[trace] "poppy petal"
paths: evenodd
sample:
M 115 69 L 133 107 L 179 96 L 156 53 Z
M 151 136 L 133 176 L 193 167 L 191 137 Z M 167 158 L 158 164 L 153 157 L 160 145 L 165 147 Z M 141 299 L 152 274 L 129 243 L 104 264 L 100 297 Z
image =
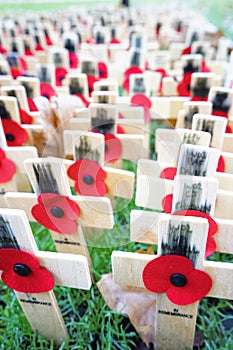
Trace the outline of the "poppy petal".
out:
M 205 254 L 205 258 L 209 257 L 210 256 L 216 252 L 217 246 L 215 240 L 211 237 L 208 236 L 207 239 Z
M 3 119 L 1 120 L 7 142 L 7 146 L 20 146 L 25 143 L 26 143 L 28 139 L 28 135 L 26 131 L 16 122 L 12 120 L 8 119 Z
M 38 109 L 32 98 L 28 97 L 27 99 L 30 111 L 35 112 L 33 111 L 37 112 L 38 110 Z
M 173 194 L 169 194 L 167 195 L 162 199 L 162 203 L 163 211 L 166 213 L 171 213 L 172 209 Z
M 40 86 L 40 94 L 48 99 L 52 98 L 51 97 L 56 95 L 56 93 L 53 87 L 48 83 L 41 83 Z
M 159 177 L 162 178 L 172 180 L 174 180 L 174 176 L 175 177 L 177 172 L 177 168 L 173 167 L 166 167 L 168 168 L 164 168 L 161 172 Z
M 104 182 L 106 176 L 106 172 L 101 168 L 99 164 L 91 160 L 84 159 L 82 160 L 78 160 L 68 168 L 67 173 L 69 177 L 75 181 L 74 187 L 77 192 L 82 195 L 91 196 L 102 196 L 106 194 L 107 188 Z
M 151 108 L 152 104 L 151 100 L 145 95 L 143 94 L 138 93 L 133 96 L 132 97 L 130 103 L 131 101 L 131 104 L 139 106 L 142 106 L 149 109 Z
M 71 52 L 69 52 L 69 57 L 70 67 L 71 69 L 75 69 L 78 68 L 78 62 L 79 64 L 78 57 L 75 53 Z
M 111 134 L 105 134 L 105 161 L 108 162 L 114 162 L 120 158 L 122 153 L 122 145 L 120 141 L 115 135 Z
M 10 181 L 13 177 L 16 172 L 16 167 L 14 163 L 9 159 L 5 158 L 0 161 L 0 183 L 4 183 Z
M 103 62 L 98 62 L 98 66 L 99 78 L 103 79 L 108 77 L 108 70 L 107 65 Z
M 183 256 L 173 255 L 163 255 L 165 256 L 160 256 L 154 259 L 147 264 L 144 268 L 142 278 L 143 278 L 143 282 L 145 286 L 148 290 L 152 292 L 157 293 L 165 292 L 170 286 L 170 277 L 172 274 L 179 273 L 185 275 L 185 276 L 193 270 L 194 268 L 192 261 Z
M 32 124 L 33 122 L 33 117 L 26 112 L 25 110 L 21 109 L 19 109 L 21 123 L 24 124 Z
M 15 264 L 17 264 L 20 260 L 20 263 L 25 264 L 32 270 L 37 268 L 39 267 L 39 263 L 37 259 L 31 254 L 23 251 L 11 248 L 5 248 L 0 250 L 0 270 L 4 271 L 7 270 L 11 270 Z
M 189 97 L 190 96 L 190 92 L 187 87 L 187 85 L 183 82 L 182 82 L 178 84 L 177 87 L 177 91 L 179 96 Z
M 224 159 L 222 155 L 220 155 L 216 171 L 219 172 L 224 172 L 225 170 L 225 163 Z
M 70 234 L 75 233 L 77 229 L 77 224 L 76 220 L 80 213 L 79 206 L 78 208 L 77 204 L 67 197 L 61 195 L 50 193 L 41 194 L 38 198 L 38 204 L 34 205 L 31 211 L 34 218 L 42 225 L 50 229 L 59 233 Z M 61 212 L 61 216 L 54 216 L 51 210 L 55 208 Z
M 212 279 L 208 274 L 203 271 L 194 269 L 191 273 L 188 274 L 187 279 L 187 284 L 182 287 L 176 287 L 172 285 L 166 292 L 168 299 L 175 304 L 180 305 L 188 305 L 193 303 L 201 299 L 207 295 L 210 290 L 212 286 Z
M 56 85 L 58 86 L 62 86 L 62 80 L 64 80 L 68 72 L 67 71 L 64 67 L 56 67 L 55 73 L 56 77 Z

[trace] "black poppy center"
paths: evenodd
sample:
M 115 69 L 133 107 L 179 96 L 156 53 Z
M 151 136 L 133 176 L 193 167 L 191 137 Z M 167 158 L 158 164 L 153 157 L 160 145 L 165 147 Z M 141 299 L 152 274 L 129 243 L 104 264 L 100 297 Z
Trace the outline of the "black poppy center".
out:
M 11 133 L 6 133 L 5 136 L 7 141 L 14 141 L 15 140 L 15 136 Z
M 170 283 L 174 286 L 178 287 L 182 287 L 187 283 L 187 279 L 183 274 L 175 273 L 170 276 Z
M 90 175 L 85 175 L 83 178 L 84 183 L 88 185 L 89 185 L 93 184 L 94 180 L 92 176 Z
M 18 263 L 16 264 L 15 264 L 13 269 L 16 274 L 20 276 L 25 277 L 29 276 L 31 272 L 30 268 L 26 265 L 24 264 Z
M 60 207 L 54 206 L 50 209 L 50 212 L 54 217 L 59 218 L 60 218 L 64 216 L 64 212 Z

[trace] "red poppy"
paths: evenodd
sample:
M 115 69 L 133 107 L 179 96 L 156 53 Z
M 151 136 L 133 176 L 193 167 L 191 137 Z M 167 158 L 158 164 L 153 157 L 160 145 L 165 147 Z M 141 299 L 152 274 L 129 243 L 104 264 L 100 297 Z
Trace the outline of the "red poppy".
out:
M 35 112 L 39 111 L 38 110 L 38 109 L 32 98 L 28 97 L 27 98 L 27 99 L 30 111 Z
M 125 134 L 125 131 L 123 127 L 119 125 L 117 125 L 117 134 Z
M 94 76 L 89 75 L 87 76 L 88 84 L 89 94 L 90 96 L 93 91 L 94 89 L 94 83 L 100 80 Z
M 201 62 L 201 72 L 212 72 L 210 68 L 206 65 L 206 64 L 204 60 Z
M 52 98 L 51 97 L 56 95 L 56 93 L 53 87 L 48 83 L 41 83 L 40 86 L 40 94 L 48 99 Z
M 33 255 L 25 251 L 9 248 L 5 248 L 0 250 L 0 268 L 3 272 L 1 276 L 3 282 L 9 287 L 19 292 L 28 293 L 44 293 L 49 291 L 53 289 L 54 285 L 54 280 L 52 274 L 45 268 L 40 266 L 38 259 Z
M 232 133 L 232 129 L 229 124 L 228 126 L 227 124 L 226 128 L 225 133 Z
M 112 38 L 110 42 L 110 44 L 120 44 L 121 43 L 118 39 L 114 38 Z
M 208 96 L 201 98 L 203 97 L 197 96 L 193 96 L 190 101 L 205 101 L 203 102 L 208 101 Z
M 222 155 L 220 155 L 217 167 L 216 172 L 224 172 L 225 170 L 225 163 L 224 159 Z
M 140 68 L 136 66 L 133 66 L 129 68 L 124 72 L 124 77 L 123 86 L 122 84 L 124 91 L 125 89 L 128 93 L 129 91 L 129 78 L 131 74 L 142 74 L 143 72 Z
M 10 181 L 13 177 L 16 172 L 16 167 L 15 165 L 10 159 L 6 158 L 5 152 L 1 149 L 0 150 L 0 183 L 4 183 Z
M 172 210 L 172 206 L 173 194 L 169 194 L 167 195 L 162 199 L 162 203 L 163 211 L 168 214 L 170 214 Z
M 66 234 L 71 234 L 76 232 L 77 228 L 77 224 L 76 220 L 80 213 L 79 206 L 78 208 L 77 204 L 67 197 L 62 195 L 51 193 L 45 193 L 38 196 L 38 202 L 31 210 L 33 217 L 42 225 L 56 232 Z
M 19 56 L 19 60 L 23 73 L 27 71 L 28 67 L 27 68 L 27 64 L 24 58 L 20 57 Z
M 24 54 L 26 56 L 34 56 L 34 53 L 29 49 L 25 49 Z
M 159 177 L 162 178 L 172 180 L 174 180 L 175 175 L 176 177 L 177 172 L 177 168 L 173 167 L 166 167 L 168 168 L 164 168 L 161 172 Z
M 152 105 L 151 100 L 146 96 L 143 94 L 139 93 L 132 96 L 131 100 L 131 104 L 144 107 L 144 120 L 145 122 L 149 122 L 151 119 L 150 111 L 149 111 Z
M 75 181 L 74 187 L 77 192 L 81 195 L 88 196 L 104 196 L 107 192 L 107 187 L 104 182 L 106 177 L 106 173 L 97 162 L 90 160 L 86 159 L 78 160 L 68 168 L 67 173 L 69 177 Z
M 47 45 L 50 46 L 54 45 L 53 44 L 52 40 L 51 40 L 50 36 L 45 36 L 45 40 Z
M 107 65 L 103 62 L 98 62 L 98 67 L 99 77 L 100 79 L 104 79 L 108 77 L 108 70 Z
M 189 72 L 185 73 L 182 80 L 177 86 L 177 91 L 179 96 L 184 96 L 189 97 L 190 95 L 190 90 L 191 78 L 192 72 Z
M 212 113 L 212 115 L 217 116 L 224 117 L 228 119 L 228 114 L 226 112 L 219 110 L 213 110 Z
M 7 52 L 7 50 L 3 47 L 0 45 L 0 53 L 2 54 L 6 54 Z
M 26 112 L 25 110 L 21 109 L 19 109 L 21 123 L 24 124 L 32 124 L 33 122 L 33 117 Z
M 165 255 L 156 258 L 149 262 L 144 268 L 142 277 L 145 287 L 150 291 L 154 293 L 163 293 L 165 292 L 169 300 L 176 305 L 188 305 L 196 302 L 206 296 L 212 287 L 212 280 L 210 276 L 203 271 L 194 268 L 193 262 L 184 256 L 174 255 Z
M 191 46 L 187 46 L 189 47 L 184 48 L 181 54 L 182 55 L 187 55 L 191 54 Z
M 110 163 L 113 162 L 117 161 L 120 157 L 122 153 L 122 145 L 119 139 L 113 134 L 105 134 L 105 161 Z
M 69 52 L 69 57 L 70 67 L 71 69 L 75 69 L 78 68 L 78 62 L 79 64 L 78 57 L 75 53 L 71 52 Z
M 55 73 L 56 77 L 56 85 L 58 86 L 62 86 L 62 80 L 64 80 L 67 74 L 68 73 L 66 69 L 62 67 L 56 67 Z
M 38 44 L 38 45 L 35 46 L 35 50 L 38 51 L 44 51 L 44 50 L 43 46 Z
M 12 77 L 15 79 L 18 77 L 23 75 L 23 72 L 21 68 L 15 67 L 13 67 L 10 69 Z
M 28 135 L 26 131 L 16 122 L 12 120 L 8 119 L 3 119 L 1 120 L 4 131 L 7 143 L 7 146 L 20 146 L 25 143 L 26 143 L 28 139 Z

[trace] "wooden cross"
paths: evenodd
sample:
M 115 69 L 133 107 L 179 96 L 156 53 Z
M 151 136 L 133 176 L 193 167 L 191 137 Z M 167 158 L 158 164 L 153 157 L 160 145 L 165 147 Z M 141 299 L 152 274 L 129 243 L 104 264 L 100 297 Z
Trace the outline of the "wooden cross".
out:
M 137 229 L 138 237 L 144 236 L 146 243 L 154 244 L 155 237 L 158 236 L 158 255 L 171 254 L 184 255 L 194 262 L 194 267 L 207 273 L 211 277 L 213 285 L 206 296 L 218 298 L 233 299 L 233 294 L 231 286 L 233 281 L 233 268 L 231 263 L 204 261 L 205 244 L 208 230 L 208 224 L 206 220 L 201 218 L 175 216 L 164 214 L 159 214 L 161 215 L 157 222 L 156 230 L 151 231 L 151 227 L 146 231 L 148 224 L 138 212 L 135 219 L 135 210 L 131 217 L 131 235 L 132 239 L 138 241 L 133 230 L 138 224 L 141 227 Z M 157 294 L 156 309 L 155 342 L 155 349 L 168 349 L 173 350 L 184 348 L 189 349 L 193 349 L 193 344 L 198 306 L 198 300 L 189 305 L 181 306 L 174 303 L 169 300 L 165 293 Z M 125 286 L 139 287 L 145 288 L 142 277 L 145 266 L 157 257 L 152 255 L 114 251 L 112 257 L 113 276 L 115 283 Z M 179 238 L 182 232 L 182 239 Z M 151 212 L 151 215 L 156 214 Z M 150 278 L 153 279 L 153 274 Z
M 17 208 L 25 211 L 30 222 L 35 220 L 31 213 L 31 209 L 37 202 L 37 195 L 45 193 L 53 193 L 69 197 L 74 202 L 77 204 L 80 210 L 80 215 L 77 219 L 77 231 L 72 234 L 61 234 L 52 230 L 50 230 L 54 243 L 58 252 L 81 254 L 85 256 L 90 260 L 88 251 L 82 230 L 82 226 L 101 228 L 112 228 L 114 224 L 111 201 L 107 198 L 76 196 L 72 196 L 64 164 L 64 160 L 56 158 L 47 158 L 33 158 L 25 160 L 24 164 L 31 184 L 35 193 L 6 193 L 4 197 L 9 208 Z
M 173 164 L 173 166 L 176 166 L 179 149 L 182 143 L 189 143 L 199 145 L 207 146 L 213 144 L 216 146 L 220 146 L 222 144 L 223 136 L 228 134 L 224 134 L 224 127 L 226 126 L 226 122 L 225 118 L 221 118 L 214 116 L 210 116 L 210 125 L 214 125 L 214 134 L 213 129 L 209 129 L 209 133 L 205 127 L 204 130 L 194 130 L 196 129 L 189 130 L 180 128 L 176 129 L 166 130 L 168 129 L 157 129 L 156 132 L 155 152 L 157 152 L 158 158 L 157 156 L 158 161 Z M 222 156 L 224 160 L 225 166 L 224 172 L 226 173 L 233 174 L 233 157 L 232 153 L 226 152 L 221 152 L 221 156 Z M 196 114 L 194 117 L 194 121 L 203 120 L 208 120 L 209 116 Z
M 178 216 L 155 212 L 150 212 L 134 210 L 131 214 L 131 240 L 152 244 L 158 244 L 158 255 L 176 254 L 185 256 L 194 261 L 195 266 L 208 273 L 214 283 L 207 296 L 232 299 L 233 293 L 226 285 L 228 280 L 230 286 L 233 280 L 233 271 L 232 264 L 227 263 L 203 262 L 208 228 L 208 224 L 201 218 Z M 233 199 L 232 193 L 228 191 L 218 191 L 216 204 L 215 196 L 217 185 L 213 178 L 187 175 L 177 175 L 174 184 L 172 212 L 182 209 L 194 208 L 201 211 L 208 212 L 212 217 L 215 212 L 214 219 L 218 225 L 218 230 L 216 237 L 217 250 L 233 254 L 231 233 L 233 222 L 232 210 L 223 211 L 223 207 L 229 206 Z M 155 338 L 155 349 L 172 349 L 185 348 L 192 349 L 194 336 L 198 302 L 185 306 L 178 306 L 166 298 L 165 294 L 159 294 L 157 298 Z M 138 178 L 136 200 L 136 205 L 162 211 L 162 199 L 166 196 L 163 192 L 165 182 L 168 189 L 167 194 L 172 192 L 173 181 L 156 178 L 154 173 L 159 172 L 157 164 L 152 164 L 150 160 L 141 160 L 138 165 Z M 119 284 L 125 286 L 144 287 L 142 276 L 145 267 L 155 256 L 120 252 L 113 252 L 112 261 L 114 281 Z M 214 171 L 211 161 L 205 170 L 207 174 L 209 170 L 211 176 Z M 185 189 L 185 185 L 192 186 L 188 197 Z M 181 154 L 188 146 L 193 148 L 198 146 L 182 145 Z M 182 166 L 182 162 L 178 161 L 178 173 Z M 200 188 L 196 191 L 193 187 L 200 183 Z M 178 327 L 182 330 L 177 332 Z M 178 239 L 182 233 L 182 238 Z
M 26 215 L 23 211 L 15 209 L 0 209 L 0 256 L 1 254 L 1 249 L 10 248 L 25 251 L 34 255 L 38 260 L 41 266 L 47 269 L 52 275 L 54 279 L 55 285 L 75 288 L 80 289 L 89 290 L 91 286 L 91 281 L 87 258 L 86 257 L 74 254 L 67 254 L 39 251 L 30 228 Z M 33 330 L 48 340 L 53 339 L 56 346 L 60 346 L 64 340 L 69 336 L 60 310 L 55 297 L 54 293 L 51 289 L 49 292 L 35 293 L 31 293 L 15 291 L 16 296 Z M 24 264 L 23 268 L 28 268 Z
M 89 159 L 98 163 L 106 173 L 105 183 L 107 187 L 107 194 L 111 196 L 116 196 L 124 198 L 132 199 L 134 192 L 134 173 L 129 171 L 104 166 L 104 154 L 105 150 L 104 135 L 98 133 L 73 131 L 68 130 L 64 132 L 64 139 L 65 149 L 68 156 L 72 152 L 74 156 L 74 161 L 85 159 Z M 65 160 L 66 169 L 70 166 L 75 162 L 69 160 Z M 74 180 L 69 179 L 70 185 L 74 188 Z
M 121 159 L 137 160 L 143 157 L 148 157 L 149 147 L 148 145 L 149 133 L 147 126 L 144 125 L 144 121 L 129 118 L 125 119 L 120 119 L 116 118 L 115 125 L 119 125 L 123 127 L 125 134 L 114 133 L 116 137 L 120 140 L 122 146 L 122 150 Z M 78 117 L 71 118 L 70 123 L 70 129 L 75 130 L 83 131 L 92 130 L 91 121 L 91 112 L 92 108 L 107 111 L 108 105 L 106 104 L 92 104 L 89 108 L 84 110 L 79 113 Z M 64 134 L 65 154 L 67 155 L 68 148 L 71 151 L 69 139 L 71 134 L 76 134 L 65 130 Z M 139 106 L 138 113 L 141 118 L 142 110 Z M 112 105 L 111 104 L 111 108 L 115 108 L 115 112 L 117 115 L 117 107 Z M 73 140 L 75 136 L 72 136 Z M 121 164 L 118 166 L 121 167 Z

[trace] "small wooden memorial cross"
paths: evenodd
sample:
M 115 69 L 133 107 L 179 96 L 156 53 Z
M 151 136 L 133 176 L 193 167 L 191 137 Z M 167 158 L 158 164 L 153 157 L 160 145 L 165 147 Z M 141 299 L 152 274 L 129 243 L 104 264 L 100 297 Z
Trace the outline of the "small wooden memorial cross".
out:
M 68 337 L 68 333 L 54 294 L 52 290 L 54 285 L 70 287 L 80 289 L 89 290 L 91 286 L 91 281 L 87 258 L 86 257 L 74 254 L 67 254 L 39 251 L 37 247 L 26 216 L 23 211 L 15 209 L 0 209 L 0 270 L 3 270 L 2 275 L 2 280 L 10 287 L 14 290 L 17 298 L 33 330 L 49 340 L 53 339 L 56 346 L 60 346 L 64 340 Z
M 147 141 L 148 138 L 144 135 L 149 135 L 148 129 L 139 121 L 128 119 L 118 119 L 117 116 L 118 113 L 116 105 L 102 104 L 96 103 L 98 104 L 91 104 L 87 110 L 84 118 L 77 117 L 70 120 L 70 128 L 75 131 L 97 131 L 103 134 L 112 134 L 115 139 L 119 140 L 121 151 L 119 155 L 120 159 L 137 160 L 143 157 L 146 158 L 149 151 Z M 67 144 L 71 151 L 71 149 L 67 134 L 72 135 L 71 131 L 65 131 L 64 134 L 65 152 L 67 152 Z M 117 133 L 117 125 L 123 126 L 123 128 L 125 133 Z M 105 158 L 109 165 L 116 166 L 117 160 L 110 162 Z M 136 127 L 134 124 L 136 121 Z
M 155 343 L 155 349 L 159 349 L 163 350 L 192 349 L 198 308 L 198 301 L 205 296 L 230 299 L 233 299 L 233 292 L 231 287 L 233 280 L 233 267 L 231 263 L 203 261 L 208 229 L 208 223 L 206 219 L 193 217 L 174 216 L 162 213 L 158 223 L 158 255 L 163 257 L 162 262 L 155 263 L 158 256 L 126 252 L 114 251 L 112 255 L 113 276 L 116 283 L 125 286 L 129 286 L 145 288 L 152 292 L 159 291 L 164 293 L 157 295 L 156 308 Z M 190 264 L 190 260 L 194 265 L 196 275 L 191 283 L 188 281 L 186 292 L 182 295 L 182 283 L 180 286 L 176 284 L 172 284 L 171 277 L 183 278 L 185 274 L 186 264 Z M 152 243 L 149 237 L 153 237 L 153 233 L 148 232 L 146 243 Z M 183 268 L 174 269 L 170 260 Z M 141 224 L 141 235 L 147 235 Z M 131 224 L 135 227 L 136 223 L 132 216 Z M 208 276 L 202 274 L 199 270 L 204 271 Z M 137 224 L 142 220 L 139 215 Z M 159 277 L 155 274 L 162 271 Z M 189 258 L 185 261 L 183 261 L 183 257 Z M 182 269 L 183 273 L 179 274 Z M 164 283 L 163 287 L 160 285 Z
M 104 135 L 98 133 L 73 131 L 68 130 L 64 132 L 64 141 L 66 151 L 69 155 L 72 149 L 74 156 L 74 160 L 79 162 L 80 166 L 84 169 L 86 163 L 90 174 L 92 171 L 96 172 L 90 167 L 97 167 L 96 162 L 99 166 L 99 172 L 101 168 L 106 174 L 104 181 L 106 188 L 101 195 L 108 195 L 131 199 L 134 193 L 134 182 L 135 176 L 133 172 L 104 166 L 104 156 L 106 144 L 104 139 Z M 96 187 L 93 191 L 93 194 L 87 187 L 86 192 L 82 185 L 82 180 L 77 172 L 76 176 L 69 179 L 71 186 L 79 188 L 78 194 L 87 195 L 95 195 L 96 188 L 98 192 L 98 185 L 96 182 Z M 74 167 L 76 162 L 69 160 L 65 160 L 66 167 L 68 168 L 68 176 L 72 167 Z M 74 181 L 78 180 L 80 183 L 76 187 Z M 109 146 L 111 148 L 111 142 Z M 88 174 L 87 168 L 86 170 Z M 84 185 L 86 189 L 85 183 Z
M 101 228 L 113 228 L 114 222 L 111 203 L 108 198 L 89 197 L 79 196 L 72 196 L 71 193 L 65 169 L 64 160 L 50 157 L 52 158 L 44 158 L 28 159 L 24 162 L 32 186 L 35 193 L 5 193 L 5 199 L 9 208 L 17 208 L 25 211 L 29 221 L 36 221 L 49 228 L 55 245 L 58 252 L 80 254 L 86 256 L 90 260 L 88 251 L 82 231 L 82 226 Z M 37 196 L 41 199 L 37 205 Z M 53 214 L 53 208 L 57 208 Z M 36 204 L 36 209 L 32 209 Z M 47 198 L 48 194 L 50 198 Z M 35 214 L 32 214 L 33 210 Z

